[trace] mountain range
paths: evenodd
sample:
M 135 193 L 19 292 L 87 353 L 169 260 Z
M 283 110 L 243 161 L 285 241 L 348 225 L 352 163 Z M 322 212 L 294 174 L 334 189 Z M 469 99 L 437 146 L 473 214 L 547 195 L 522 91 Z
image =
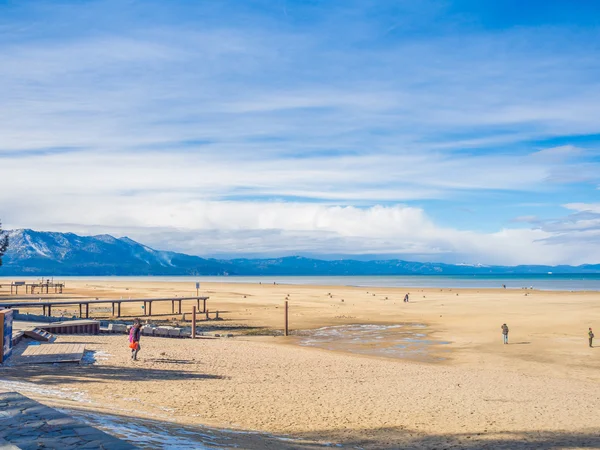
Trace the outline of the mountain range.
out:
M 20 229 L 8 231 L 10 243 L 0 268 L 0 276 L 114 276 L 205 275 L 232 275 L 243 276 L 266 275 L 274 276 L 331 275 L 434 275 L 497 274 L 600 273 L 600 264 L 576 266 L 542 266 L 535 265 L 511 266 L 457 265 L 438 263 L 404 261 L 399 259 L 363 261 L 349 259 L 333 260 L 321 260 L 295 256 L 267 259 L 222 259 L 204 258 L 173 252 L 156 250 L 126 237 L 118 238 L 109 235 L 81 236 L 71 233 L 47 232 Z

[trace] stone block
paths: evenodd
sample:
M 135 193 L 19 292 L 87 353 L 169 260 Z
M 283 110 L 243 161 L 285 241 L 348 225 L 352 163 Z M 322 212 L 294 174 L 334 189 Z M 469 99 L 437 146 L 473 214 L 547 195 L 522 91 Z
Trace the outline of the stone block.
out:
M 127 333 L 127 325 L 123 324 L 108 324 L 110 325 L 108 327 L 109 331 L 116 333 Z
M 150 326 L 143 326 L 141 330 L 142 334 L 142 335 L 149 336 L 153 336 L 155 333 L 155 328 L 154 328 Z
M 160 326 L 155 329 L 155 336 L 161 336 L 165 337 L 169 336 L 169 332 L 172 327 L 162 326 Z
M 180 337 L 181 335 L 181 329 L 179 328 L 173 328 L 168 331 L 169 338 L 170 337 Z

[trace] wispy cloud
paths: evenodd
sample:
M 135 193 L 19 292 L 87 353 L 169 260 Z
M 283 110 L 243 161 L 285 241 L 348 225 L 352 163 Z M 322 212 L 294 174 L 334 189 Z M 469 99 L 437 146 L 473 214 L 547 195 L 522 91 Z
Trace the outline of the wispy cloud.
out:
M 58 229 L 67 223 L 82 232 L 101 229 L 136 233 L 163 248 L 169 245 L 196 253 L 274 252 L 440 254 L 440 258 L 468 258 L 484 262 L 568 262 L 594 259 L 597 250 L 548 241 L 558 232 L 531 223 L 532 229 L 503 229 L 500 221 L 495 224 L 496 234 L 478 232 L 478 206 L 494 202 L 540 203 L 529 195 L 560 194 L 555 209 L 599 185 L 600 163 L 597 144 L 539 144 L 556 138 L 600 133 L 600 59 L 594 43 L 598 29 L 543 26 L 490 29 L 468 26 L 451 13 L 445 2 L 398 2 L 394 7 L 348 2 L 338 5 L 287 3 L 285 10 L 267 4 L 238 5 L 178 2 L 118 3 L 103 1 L 57 5 L 45 2 L 0 6 L 1 87 L 0 94 L 0 211 L 7 225 Z M 452 225 L 454 218 L 425 210 L 419 203 L 433 198 L 470 210 L 471 227 Z M 507 210 L 504 224 L 517 215 Z

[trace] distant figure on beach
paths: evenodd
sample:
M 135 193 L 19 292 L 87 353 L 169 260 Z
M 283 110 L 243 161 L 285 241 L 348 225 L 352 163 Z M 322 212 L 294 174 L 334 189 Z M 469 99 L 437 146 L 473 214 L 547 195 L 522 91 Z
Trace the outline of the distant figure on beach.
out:
M 506 285 L 504 284 L 502 285 L 504 289 L 506 289 Z
M 588 334 L 589 340 L 589 346 L 590 348 L 593 347 L 593 342 L 594 334 L 592 330 L 592 328 L 589 328 Z
M 504 323 L 501 327 L 503 336 L 503 340 L 504 344 L 508 344 L 508 336 L 509 330 L 507 325 L 505 324 Z
M 137 360 L 137 355 L 140 349 L 140 343 L 139 345 L 141 334 L 141 325 L 138 318 L 136 319 L 133 326 L 130 331 L 129 342 L 130 340 L 131 356 L 132 360 Z
M 409 294 L 407 293 L 404 298 L 404 302 L 409 302 Z

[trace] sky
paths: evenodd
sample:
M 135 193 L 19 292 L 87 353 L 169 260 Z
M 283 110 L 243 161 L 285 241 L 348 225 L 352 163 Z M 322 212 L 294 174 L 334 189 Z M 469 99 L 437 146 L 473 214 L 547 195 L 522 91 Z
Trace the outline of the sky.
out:
M 600 2 L 482 0 L 308 1 L 11 1 L 0 0 L 0 217 L 3 227 L 127 236 L 155 248 L 213 257 L 301 255 L 324 258 L 401 259 L 474 264 L 600 264 Z

